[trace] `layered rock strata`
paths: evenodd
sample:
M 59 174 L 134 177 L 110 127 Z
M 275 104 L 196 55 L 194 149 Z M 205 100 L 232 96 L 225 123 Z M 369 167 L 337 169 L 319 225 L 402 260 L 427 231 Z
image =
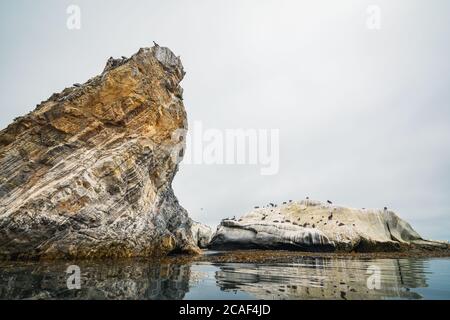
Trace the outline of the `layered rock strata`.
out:
M 9 259 L 112 258 L 165 255 L 171 252 L 198 252 L 191 231 L 192 222 L 175 197 L 171 185 L 184 151 L 184 133 L 188 129 L 180 84 L 185 74 L 180 60 L 169 49 L 156 46 L 151 48 L 144 48 L 130 58 L 110 59 L 102 73 L 83 84 L 77 84 L 53 95 L 26 116 L 18 118 L 0 133 L 0 257 Z

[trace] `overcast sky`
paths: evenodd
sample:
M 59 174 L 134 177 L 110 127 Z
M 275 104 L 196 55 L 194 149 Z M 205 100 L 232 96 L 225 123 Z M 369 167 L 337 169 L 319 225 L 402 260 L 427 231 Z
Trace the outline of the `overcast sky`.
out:
M 450 2 L 446 0 L 393 0 L 266 1 L 258 0 L 125 1 L 97 0 L 75 1 L 14 1 L 0 2 L 0 83 L 1 129 L 16 117 L 34 109 L 36 104 L 76 82 L 82 83 L 102 71 L 108 57 L 130 56 L 141 47 L 151 46 L 153 40 L 181 55 L 187 74 L 182 84 L 190 126 L 200 120 L 205 129 L 280 129 L 280 169 L 277 175 L 262 176 L 259 167 L 252 165 L 182 165 L 174 183 L 175 192 L 193 218 L 214 226 L 224 217 L 239 216 L 257 205 L 308 197 L 358 208 L 392 208 L 425 237 L 450 240 Z M 71 3 L 81 7 L 81 30 L 68 30 L 66 9 Z M 381 27 L 378 31 L 366 27 L 368 5 L 377 5 L 381 10 Z

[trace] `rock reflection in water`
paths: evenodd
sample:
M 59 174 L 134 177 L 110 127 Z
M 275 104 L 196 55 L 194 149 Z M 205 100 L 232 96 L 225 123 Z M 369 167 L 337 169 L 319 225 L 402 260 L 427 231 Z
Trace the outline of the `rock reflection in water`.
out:
M 66 283 L 68 276 L 66 270 L 70 263 L 8 263 L 2 262 L 0 266 L 0 299 L 183 299 L 189 288 L 190 265 L 158 264 L 152 264 L 140 262 L 122 262 L 96 263 L 92 262 L 86 263 L 77 263 L 81 270 L 81 290 L 69 290 Z
M 431 261 L 427 259 L 368 259 L 325 257 L 299 257 L 288 263 L 220 263 L 185 261 L 172 261 L 161 263 L 137 261 L 111 261 L 83 262 L 75 263 L 81 268 L 81 290 L 71 290 L 67 289 L 67 267 L 73 263 L 61 262 L 36 262 L 32 263 L 16 262 L 0 262 L 0 299 L 200 299 L 393 299 L 448 298 L 450 294 L 450 286 L 448 269 L 449 259 Z M 379 270 L 381 274 L 381 289 L 368 289 L 367 280 L 371 275 L 367 270 L 371 267 Z
M 220 269 L 216 274 L 216 280 L 222 290 L 241 290 L 259 299 L 391 299 L 421 299 L 420 295 L 409 290 L 413 288 L 419 288 L 428 286 L 424 274 L 424 260 L 388 259 L 366 260 L 305 257 L 292 264 L 235 264 L 217 265 Z M 381 289 L 368 289 L 367 280 L 371 275 L 367 269 L 372 266 L 381 271 Z

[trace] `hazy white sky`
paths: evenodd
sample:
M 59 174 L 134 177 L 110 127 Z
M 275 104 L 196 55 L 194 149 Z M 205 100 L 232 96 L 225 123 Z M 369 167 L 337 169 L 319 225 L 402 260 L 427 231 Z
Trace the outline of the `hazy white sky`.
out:
M 214 226 L 222 218 L 244 213 L 256 205 L 308 197 L 354 207 L 390 207 L 407 220 L 425 237 L 450 239 L 450 2 L 446 0 L 425 0 L 367 1 L 363 0 L 295 1 L 231 0 L 151 1 L 71 0 L 16 1 L 0 2 L 0 84 L 1 128 L 5 127 L 12 119 L 33 109 L 37 103 L 77 82 L 81 83 L 101 72 L 109 56 L 129 56 L 140 48 L 150 46 L 153 40 L 181 55 L 187 74 L 183 84 L 189 123 L 201 121 L 204 127 L 222 130 L 240 128 L 280 130 L 280 172 L 275 176 L 261 176 L 259 167 L 246 165 L 182 165 L 174 183 L 175 193 L 194 218 Z M 72 3 L 81 7 L 81 30 L 68 30 L 66 9 Z M 378 5 L 381 10 L 381 30 L 371 30 L 366 27 L 368 5 Z

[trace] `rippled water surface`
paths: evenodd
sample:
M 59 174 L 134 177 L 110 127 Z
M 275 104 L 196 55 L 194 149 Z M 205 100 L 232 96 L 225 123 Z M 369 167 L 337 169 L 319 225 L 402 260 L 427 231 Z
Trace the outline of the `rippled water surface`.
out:
M 180 264 L 174 263 L 156 263 L 137 261 L 105 262 L 84 262 L 78 264 L 81 271 L 81 289 L 69 290 L 67 286 L 67 267 L 72 263 L 32 263 L 0 262 L 0 299 L 450 299 L 450 258 L 416 259 L 360 259 L 320 257 L 301 257 L 290 263 L 220 263 L 200 262 Z

